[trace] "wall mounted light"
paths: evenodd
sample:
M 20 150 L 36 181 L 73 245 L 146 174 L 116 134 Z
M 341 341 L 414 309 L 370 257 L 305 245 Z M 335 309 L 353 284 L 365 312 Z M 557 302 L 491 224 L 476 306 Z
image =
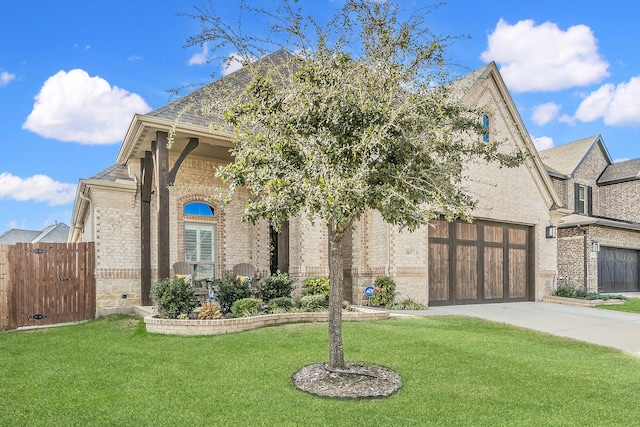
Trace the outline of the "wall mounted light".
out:
M 545 234 L 546 238 L 556 238 L 557 236 L 557 227 L 552 225 L 550 225 L 545 228 Z
M 596 241 L 592 241 L 591 248 L 592 252 L 599 252 L 600 250 L 600 243 Z

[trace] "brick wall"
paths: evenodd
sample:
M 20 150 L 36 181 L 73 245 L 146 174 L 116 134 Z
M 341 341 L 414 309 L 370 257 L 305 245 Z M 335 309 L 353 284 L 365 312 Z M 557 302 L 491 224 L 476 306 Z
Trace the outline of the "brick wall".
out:
M 593 210 L 592 214 L 595 216 L 602 216 L 600 189 L 596 182 L 598 178 L 609 164 L 606 159 L 606 155 L 603 151 L 599 143 L 589 153 L 575 172 L 573 179 L 568 180 L 568 208 L 575 211 L 574 190 L 574 183 L 592 187 L 592 206 Z
M 598 189 L 600 196 L 600 211 L 602 216 L 627 221 L 640 222 L 640 180 L 634 180 L 620 183 L 602 186 Z

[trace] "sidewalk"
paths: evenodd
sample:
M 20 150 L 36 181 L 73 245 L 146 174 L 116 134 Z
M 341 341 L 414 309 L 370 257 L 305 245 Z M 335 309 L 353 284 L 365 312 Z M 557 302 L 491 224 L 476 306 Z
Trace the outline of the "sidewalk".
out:
M 468 316 L 530 329 L 625 351 L 640 356 L 640 314 L 636 314 L 588 308 L 541 302 L 522 302 L 520 303 L 506 303 L 433 307 L 427 310 L 415 312 L 403 311 L 393 311 L 392 316 L 414 315 L 419 316 L 450 315 Z

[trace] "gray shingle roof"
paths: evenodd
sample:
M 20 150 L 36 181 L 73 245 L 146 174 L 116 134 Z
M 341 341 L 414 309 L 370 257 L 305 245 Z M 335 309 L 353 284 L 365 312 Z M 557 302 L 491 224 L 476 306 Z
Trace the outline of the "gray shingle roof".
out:
M 106 181 L 112 182 L 116 182 L 116 180 L 122 180 L 133 181 L 129 176 L 127 166 L 122 164 L 117 163 L 97 173 L 89 178 L 90 179 Z
M 640 158 L 626 161 L 609 165 L 598 180 L 598 184 L 603 185 L 640 179 Z
M 198 89 L 168 104 L 146 114 L 148 116 L 161 118 L 173 121 L 207 127 L 212 123 L 227 128 L 226 124 L 222 119 L 222 114 L 214 114 L 212 107 L 206 101 L 210 99 L 215 99 L 225 92 L 237 92 L 243 90 L 250 81 L 250 74 L 242 69 L 240 69 Z M 294 55 L 282 49 L 257 61 L 255 65 L 271 68 L 276 64 L 286 64 Z
M 568 176 L 572 175 L 577 168 L 587 155 L 592 148 L 600 139 L 600 135 L 596 135 L 576 141 L 548 149 L 539 152 L 541 159 L 549 171 Z

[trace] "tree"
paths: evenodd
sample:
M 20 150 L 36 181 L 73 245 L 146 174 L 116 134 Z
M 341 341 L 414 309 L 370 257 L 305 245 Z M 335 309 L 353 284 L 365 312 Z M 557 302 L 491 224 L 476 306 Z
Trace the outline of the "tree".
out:
M 229 84 L 232 75 L 220 80 L 226 82 L 215 87 L 200 107 L 215 114 L 223 112 L 227 124 L 233 126 L 236 146 L 234 162 L 219 169 L 218 174 L 235 188 L 244 186 L 250 193 L 243 217 L 251 221 L 267 217 L 275 228 L 291 217 L 300 216 L 325 223 L 328 230 L 330 283 L 329 322 L 329 369 L 339 370 L 345 367 L 341 328 L 343 291 L 343 237 L 367 209 L 377 210 L 387 222 L 412 231 L 436 217 L 469 219 L 475 203 L 462 187 L 464 163 L 475 158 L 511 167 L 520 164 L 523 156 L 518 152 L 503 152 L 498 141 L 487 143 L 482 140 L 483 129 L 479 113 L 460 104 L 460 93 L 452 82 L 444 49 L 454 38 L 432 36 L 425 24 L 426 8 L 403 21 L 398 4 L 368 0 L 349 0 L 325 26 L 304 15 L 288 0 L 284 0 L 274 12 L 241 4 L 241 17 L 253 13 L 269 22 L 269 33 L 243 34 L 241 25 L 232 28 L 208 8 L 199 7 L 195 16 L 203 23 L 202 33 L 187 42 L 191 45 L 208 43 L 214 52 L 233 51 L 223 59 L 242 62 L 244 73 L 236 75 L 236 83 Z M 270 56 L 277 49 L 287 49 Z

